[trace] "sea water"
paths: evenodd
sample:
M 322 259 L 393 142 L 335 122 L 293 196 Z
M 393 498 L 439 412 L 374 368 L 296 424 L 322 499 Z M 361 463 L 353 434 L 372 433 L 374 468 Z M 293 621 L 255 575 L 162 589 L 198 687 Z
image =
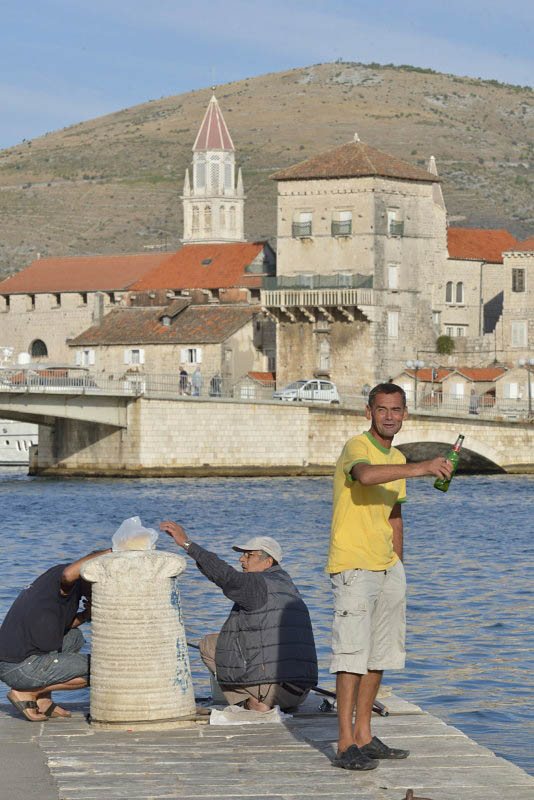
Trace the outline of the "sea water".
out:
M 532 503 L 534 476 L 456 476 L 447 495 L 434 490 L 430 478 L 409 481 L 408 501 L 403 507 L 408 598 L 407 662 L 405 670 L 385 673 L 384 683 L 396 693 L 456 726 L 480 743 L 534 774 L 534 646 L 532 565 L 534 550 Z M 333 688 L 333 678 L 328 672 L 332 602 L 328 576 L 324 573 L 329 533 L 332 482 L 330 478 L 180 479 L 129 480 L 29 478 L 21 468 L 0 468 L 1 547 L 0 562 L 0 620 L 21 588 L 53 564 L 70 562 L 94 549 L 110 546 L 111 536 L 124 519 L 138 514 L 145 526 L 157 528 L 159 521 L 170 519 L 180 522 L 193 540 L 240 568 L 232 543 L 242 543 L 254 535 L 269 535 L 279 539 L 284 551 L 283 565 L 293 578 L 310 609 L 320 661 L 320 686 Z M 188 638 L 194 645 L 205 633 L 219 631 L 231 604 L 197 569 L 187 556 L 188 568 L 179 583 Z M 209 695 L 209 679 L 195 649 L 189 649 L 197 696 Z M 172 552 L 176 546 L 164 533 L 156 546 Z M 61 695 L 64 700 L 87 699 L 87 691 Z M 90 625 L 83 626 L 84 633 L 90 641 Z M 7 689 L 1 684 L 1 700 Z

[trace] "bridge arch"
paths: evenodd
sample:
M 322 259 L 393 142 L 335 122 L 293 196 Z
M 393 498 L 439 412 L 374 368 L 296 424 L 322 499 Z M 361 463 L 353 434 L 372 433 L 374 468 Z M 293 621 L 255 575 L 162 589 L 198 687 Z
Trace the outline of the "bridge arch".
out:
M 455 435 L 451 439 L 449 430 L 445 431 L 439 426 L 433 427 L 426 425 L 422 429 L 412 425 L 408 430 L 402 429 L 395 437 L 395 445 L 406 455 L 407 459 L 413 461 L 429 459 L 442 454 L 454 443 Z M 460 469 L 464 471 L 477 472 L 506 472 L 500 465 L 502 456 L 488 443 L 470 433 L 466 437 L 466 443 L 463 447 Z

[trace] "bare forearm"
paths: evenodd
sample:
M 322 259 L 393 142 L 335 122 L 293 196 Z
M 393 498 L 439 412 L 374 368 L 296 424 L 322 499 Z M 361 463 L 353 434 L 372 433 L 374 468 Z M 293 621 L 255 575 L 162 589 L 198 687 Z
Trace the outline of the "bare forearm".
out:
M 61 581 L 61 590 L 68 593 L 73 585 L 80 576 L 81 565 L 87 561 L 107 553 L 111 553 L 111 548 L 99 551 L 95 551 L 68 565 L 63 571 Z
M 419 477 L 427 475 L 433 475 L 437 477 L 449 477 L 452 469 L 452 463 L 445 458 L 438 458 L 427 461 L 416 462 L 399 465 L 372 465 L 364 463 L 358 463 L 351 468 L 351 477 L 363 485 L 378 485 L 401 479 Z

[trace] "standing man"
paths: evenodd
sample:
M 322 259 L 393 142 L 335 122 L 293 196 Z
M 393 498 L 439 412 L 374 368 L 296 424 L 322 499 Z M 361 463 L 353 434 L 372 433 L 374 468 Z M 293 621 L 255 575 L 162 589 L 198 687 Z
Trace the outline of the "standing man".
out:
M 0 679 L 12 689 L 6 696 L 28 721 L 45 721 L 51 717 L 70 717 L 71 713 L 55 704 L 51 697 L 52 691 L 82 689 L 89 683 L 89 656 L 79 652 L 85 640 L 78 626 L 90 619 L 90 585 L 80 577 L 80 567 L 86 561 L 111 551 L 105 550 L 92 553 L 70 564 L 56 565 L 37 578 L 17 596 L 0 627 Z M 81 597 L 86 597 L 85 610 L 78 611 Z
M 283 711 L 298 706 L 317 683 L 318 672 L 315 646 L 309 612 L 290 576 L 279 564 L 282 559 L 282 551 L 277 541 L 270 537 L 258 536 L 232 548 L 240 554 L 241 572 L 189 539 L 183 528 L 175 522 L 165 521 L 159 525 L 195 560 L 200 571 L 221 589 L 233 603 L 232 609 L 219 634 L 209 634 L 200 641 L 200 653 L 204 663 L 217 680 L 229 704 L 239 704 L 250 710 L 267 712 L 277 704 Z
M 399 669 L 405 666 L 405 577 L 403 565 L 403 525 L 400 506 L 406 499 L 406 478 L 431 475 L 441 478 L 450 478 L 453 463 L 442 457 L 423 462 L 407 464 L 401 452 L 391 445 L 407 416 L 406 397 L 402 388 L 392 383 L 383 383 L 374 387 L 369 394 L 366 416 L 371 422 L 370 430 L 347 441 L 337 462 L 334 479 L 333 511 L 327 571 L 330 575 L 334 594 L 333 652 L 330 670 L 336 677 L 339 738 L 335 766 L 351 770 L 366 770 L 378 767 L 378 759 L 404 759 L 410 752 L 389 747 L 371 734 L 371 714 L 384 669 Z M 352 718 L 356 703 L 355 725 Z

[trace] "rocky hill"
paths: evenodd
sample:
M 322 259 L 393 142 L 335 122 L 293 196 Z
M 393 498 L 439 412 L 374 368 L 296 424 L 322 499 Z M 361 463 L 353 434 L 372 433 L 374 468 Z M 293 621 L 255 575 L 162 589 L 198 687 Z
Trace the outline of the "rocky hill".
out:
M 504 227 L 521 238 L 534 234 L 533 186 L 534 162 L 534 94 L 531 88 L 437 73 L 407 66 L 347 63 L 328 63 L 244 80 L 217 87 L 215 91 L 236 146 L 238 163 L 242 166 L 247 197 L 245 225 L 247 239 L 275 237 L 276 184 L 268 177 L 273 172 L 352 139 L 355 131 L 364 142 L 423 166 L 430 155 L 436 156 L 451 224 L 476 227 Z M 185 169 L 190 165 L 192 146 L 212 90 L 207 89 L 159 99 L 60 130 L 0 152 L 0 274 L 7 275 L 30 263 L 37 255 L 54 256 L 92 253 L 141 252 L 144 248 L 173 249 L 178 248 L 182 231 L 181 191 Z

